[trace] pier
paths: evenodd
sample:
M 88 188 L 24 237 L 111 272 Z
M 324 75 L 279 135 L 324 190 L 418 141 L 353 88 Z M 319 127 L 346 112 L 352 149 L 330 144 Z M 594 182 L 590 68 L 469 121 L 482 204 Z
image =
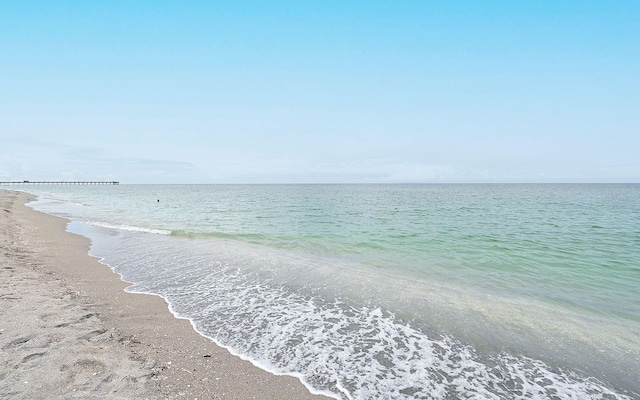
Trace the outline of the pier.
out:
M 0 181 L 0 185 L 119 185 L 120 181 L 35 181 L 26 180 L 22 181 Z

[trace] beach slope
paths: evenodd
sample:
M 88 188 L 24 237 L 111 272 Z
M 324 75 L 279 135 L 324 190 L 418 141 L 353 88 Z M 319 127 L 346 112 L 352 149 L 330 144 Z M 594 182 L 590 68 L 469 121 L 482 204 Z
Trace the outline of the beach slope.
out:
M 232 399 L 318 399 L 323 397 L 311 395 L 301 382 L 294 377 L 273 375 L 235 356 L 195 332 L 187 320 L 177 319 L 170 313 L 164 300 L 156 296 L 125 293 L 126 284 L 106 266 L 87 254 L 89 240 L 65 231 L 67 221 L 34 211 L 24 205 L 33 195 L 0 189 L 0 381 L 0 399 L 84 398 L 163 399 L 167 398 Z

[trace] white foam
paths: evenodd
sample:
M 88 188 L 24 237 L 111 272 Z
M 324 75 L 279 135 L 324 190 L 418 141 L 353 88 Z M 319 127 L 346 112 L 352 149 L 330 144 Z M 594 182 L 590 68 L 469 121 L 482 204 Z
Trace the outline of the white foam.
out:
M 106 223 L 104 222 L 92 221 L 87 223 L 93 226 L 106 228 L 119 230 L 133 232 L 141 232 L 154 234 L 167 235 L 171 234 L 171 230 L 156 229 L 139 227 L 135 226 L 115 224 Z

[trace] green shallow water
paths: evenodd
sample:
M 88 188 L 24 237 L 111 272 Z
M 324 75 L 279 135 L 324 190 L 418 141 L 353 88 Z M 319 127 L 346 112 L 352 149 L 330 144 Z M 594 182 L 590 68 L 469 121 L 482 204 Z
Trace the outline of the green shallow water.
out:
M 519 184 L 451 185 L 124 185 L 109 187 L 42 187 L 31 190 L 53 200 L 38 207 L 85 222 L 98 222 L 136 229 L 158 230 L 182 239 L 229 241 L 281 252 L 287 259 L 308 260 L 291 269 L 283 269 L 279 278 L 291 286 L 308 288 L 321 281 L 323 290 L 339 292 L 359 303 L 380 306 L 426 332 L 450 335 L 472 345 L 478 352 L 508 351 L 585 372 L 635 391 L 640 390 L 632 372 L 640 362 L 640 184 Z
M 529 296 L 640 321 L 640 185 L 573 184 L 510 184 L 505 185 L 124 185 L 113 187 L 44 187 L 35 191 L 47 192 L 91 207 L 111 222 L 168 230 L 177 236 L 227 238 L 296 251 L 302 254 L 341 259 L 421 279 L 440 280 L 494 294 Z

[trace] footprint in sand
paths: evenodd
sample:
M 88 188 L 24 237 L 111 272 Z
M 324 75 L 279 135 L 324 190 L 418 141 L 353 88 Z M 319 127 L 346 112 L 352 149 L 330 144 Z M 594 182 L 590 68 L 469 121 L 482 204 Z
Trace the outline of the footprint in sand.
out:
M 2 347 L 3 350 L 13 349 L 14 348 L 19 347 L 23 345 L 31 340 L 36 336 L 34 335 L 28 335 L 30 336 L 26 336 L 15 339 L 10 342 Z
M 79 337 L 78 339 L 80 340 L 84 340 L 91 341 L 94 337 L 99 336 L 107 332 L 107 330 L 105 329 L 97 329 Z
M 29 355 L 25 357 L 21 360 L 21 363 L 25 363 L 41 357 L 47 354 L 47 352 L 42 352 L 38 353 L 34 353 Z

